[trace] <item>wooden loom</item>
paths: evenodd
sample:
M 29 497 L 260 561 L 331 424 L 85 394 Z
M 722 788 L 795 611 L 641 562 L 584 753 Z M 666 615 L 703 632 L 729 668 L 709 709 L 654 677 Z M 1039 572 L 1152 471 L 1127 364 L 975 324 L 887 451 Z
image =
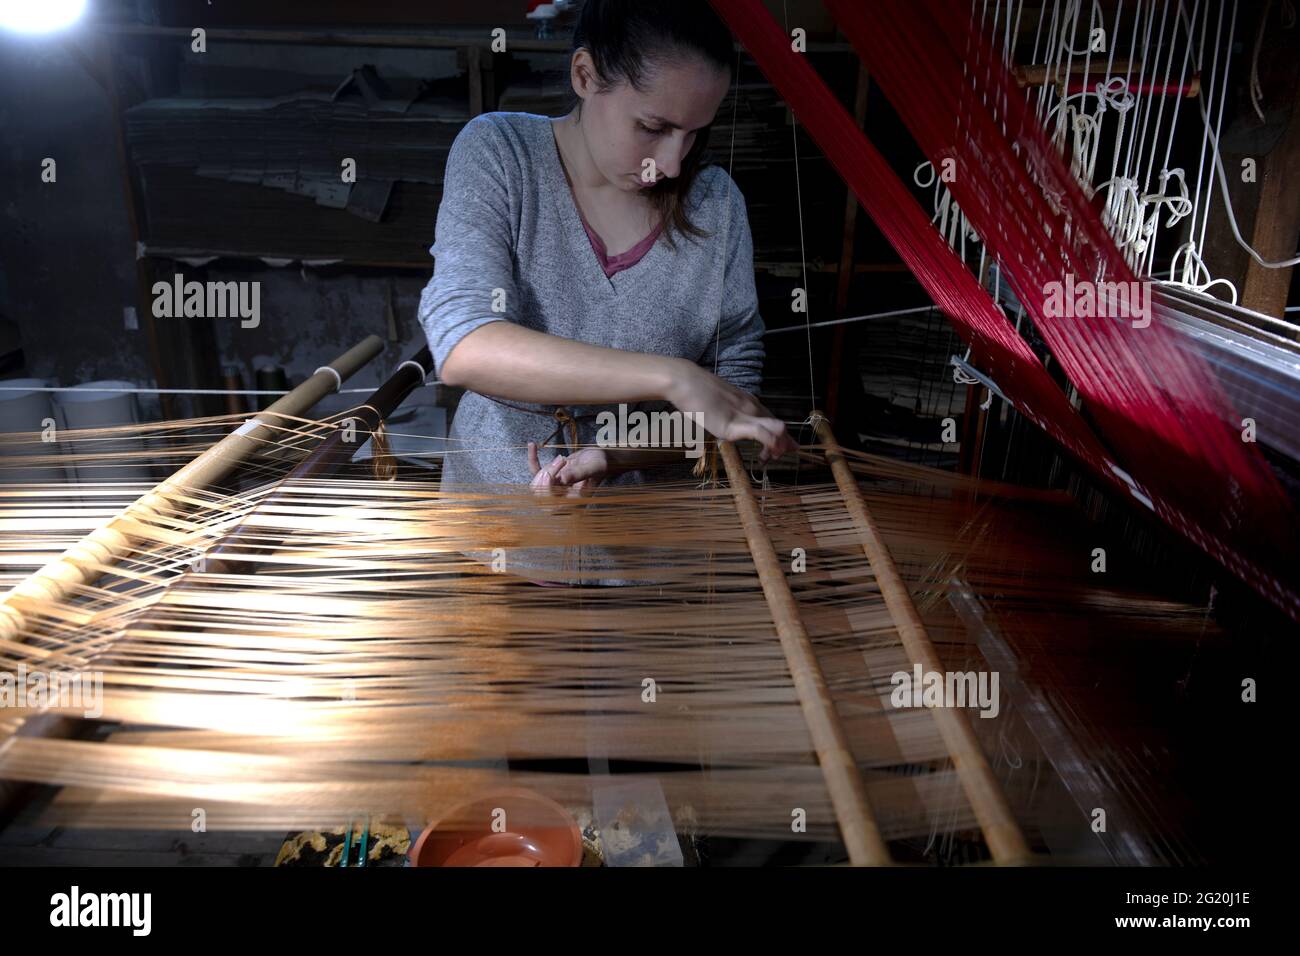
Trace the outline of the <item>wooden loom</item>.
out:
M 435 819 L 508 778 L 580 807 L 603 781 L 655 779 L 676 815 L 708 834 L 774 838 L 790 832 L 792 811 L 807 813 L 807 838 L 840 839 L 856 864 L 912 858 L 926 834 L 978 836 L 992 861 L 1015 864 L 1032 858 L 1024 820 L 1041 834 L 1046 807 L 1029 792 L 1030 777 L 1002 761 L 995 770 L 965 711 L 947 707 L 899 711 L 888 705 L 893 673 L 947 669 L 902 578 L 887 541 L 911 542 L 945 589 L 951 575 L 1009 590 L 1002 556 L 980 555 L 997 500 L 1052 498 L 913 468 L 873 464 L 876 474 L 931 487 L 929 496 L 864 494 L 853 471 L 865 462 L 840 449 L 823 418 L 812 420 L 835 482 L 787 490 L 755 489 L 735 446 L 719 448 L 729 487 L 612 489 L 581 505 L 499 494 L 452 498 L 421 482 L 333 476 L 343 422 L 370 413 L 369 431 L 422 377 L 409 363 L 359 409 L 324 423 L 299 418 L 307 403 L 335 383 L 325 371 L 248 424 L 206 421 L 196 427 L 231 433 L 108 521 L 102 507 L 67 522 L 99 525 L 7 592 L 4 667 L 103 673 L 104 697 L 98 725 L 75 700 L 6 710 L 0 772 L 8 780 L 63 786 L 44 818 L 78 826 L 189 828 L 195 808 L 204 808 L 209 829 L 328 827 L 364 808 L 378 818 Z M 628 563 L 645 585 L 556 592 L 465 558 L 461 551 L 586 545 L 644 546 L 655 555 Z M 54 490 L 34 487 L 8 493 L 5 543 L 32 558 L 23 528 L 50 510 L 30 507 Z M 546 760 L 637 760 L 635 774 L 555 773 Z M 343 379 L 378 345 L 370 339 L 332 365 Z M 792 575 L 783 556 L 801 545 L 809 552 L 810 571 Z M 644 676 L 653 676 L 663 697 L 648 706 L 641 698 Z M 107 739 L 83 740 L 72 732 L 114 726 Z M 1194 609 L 1183 610 L 1183 627 L 1204 627 Z M 243 465 L 243 483 L 220 484 Z M 97 435 L 64 437 L 92 447 Z
M 156 527 L 176 521 L 196 495 L 233 470 L 272 431 L 279 416 L 299 416 L 328 386 L 331 375 L 324 369 L 291 395 L 238 429 L 5 594 L 3 646 L 7 655 L 33 662 L 66 660 L 74 652 L 43 647 L 34 618 L 54 616 L 59 605 L 76 604 L 82 590 L 157 539 Z M 777 558 L 746 469 L 732 444 L 720 446 L 739 520 L 790 671 L 793 686 L 824 776 L 828 796 L 851 859 L 858 863 L 888 863 L 889 854 L 796 601 Z M 929 670 L 937 669 L 938 658 L 824 418 L 817 418 L 817 426 L 870 567 L 874 568 L 885 605 L 903 624 L 899 635 L 910 656 Z M 941 733 L 954 758 L 954 767 L 997 860 L 1008 862 L 1024 860 L 1029 852 L 967 723 L 955 710 L 934 711 Z M 0 749 L 6 763 L 22 763 L 24 750 L 46 747 L 23 738 L 21 731 L 27 720 L 73 710 L 55 706 L 36 714 L 19 710 L 6 726 L 9 735 Z M 371 338 L 331 365 L 341 378 L 349 377 L 364 357 L 379 350 L 378 340 Z M 228 559 L 229 547 L 218 547 L 219 561 Z

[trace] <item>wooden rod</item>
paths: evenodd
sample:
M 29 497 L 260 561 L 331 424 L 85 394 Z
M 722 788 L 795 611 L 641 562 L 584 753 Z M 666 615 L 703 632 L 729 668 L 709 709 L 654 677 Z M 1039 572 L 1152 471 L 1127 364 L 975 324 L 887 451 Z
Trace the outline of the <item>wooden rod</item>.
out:
M 744 531 L 787 661 L 851 862 L 855 865 L 887 865 L 892 862 L 867 797 L 865 785 L 847 741 L 827 685 L 800 616 L 797 603 L 782 570 L 758 507 L 748 474 L 732 441 L 718 443 Z
M 189 490 L 207 487 L 223 479 L 254 452 L 275 441 L 275 418 L 279 416 L 302 417 L 309 409 L 383 350 L 383 341 L 373 334 L 352 348 L 156 486 L 101 526 L 11 589 L 0 602 L 0 642 L 20 642 L 30 612 L 47 603 L 65 600 L 75 588 L 97 581 L 106 567 L 132 553 L 141 537 L 137 529 L 155 523 L 180 509 L 172 499 L 185 496 Z
M 204 568 L 207 573 L 232 574 L 255 574 L 259 569 L 257 564 L 243 559 L 272 552 L 275 546 L 265 532 L 252 527 L 252 517 L 271 505 L 283 500 L 283 488 L 305 480 L 317 480 L 331 476 L 352 459 L 357 446 L 346 439 L 344 429 L 335 429 L 319 442 L 314 449 L 281 480 L 279 489 L 262 499 L 243 520 L 207 549 Z M 409 360 L 405 362 L 377 389 L 364 399 L 350 416 L 357 432 L 370 434 L 372 438 L 379 427 L 414 390 L 433 374 L 434 362 L 428 346 L 424 346 Z
M 875 522 L 871 516 L 825 416 L 813 410 L 812 419 L 845 504 L 860 533 L 863 548 L 910 662 L 921 666 L 925 673 L 942 673 L 941 662 L 905 584 L 897 570 Z M 955 707 L 930 708 L 995 862 L 1003 864 L 1026 864 L 1034 858 L 981 748 L 965 713 Z
M 1020 88 L 1052 85 L 1070 94 L 1094 91 L 1097 84 L 1115 77 L 1125 77 L 1127 91 L 1136 95 L 1151 93 L 1192 97 L 1200 95 L 1200 75 L 1194 73 L 1190 80 L 1177 84 L 1146 79 L 1139 80 L 1143 65 L 1140 61 L 1130 65 L 1126 59 L 1120 59 L 1108 65 L 1104 61 L 1095 59 L 1090 62 L 1078 61 L 1068 70 L 1062 65 L 1028 65 L 1015 68 L 1013 74 Z
M 391 32 L 320 29 L 267 28 L 254 29 L 206 27 L 206 40 L 253 43 L 262 42 L 283 44 L 332 45 L 413 48 L 457 48 L 475 46 L 489 50 L 494 39 L 486 29 L 464 34 L 436 34 L 411 31 Z M 183 40 L 188 47 L 192 37 L 192 28 L 128 24 L 101 23 L 95 28 L 111 36 L 167 38 Z M 565 54 L 571 53 L 571 42 L 566 39 L 541 39 L 519 35 L 506 37 L 507 51 L 556 53 Z M 806 45 L 808 52 L 850 54 L 854 52 L 851 44 L 843 41 L 809 40 Z M 733 50 L 741 52 L 744 48 L 738 43 L 733 43 Z
M 1022 88 L 1052 84 L 1067 76 L 1076 77 L 1088 75 L 1100 78 L 1121 75 L 1135 77 L 1141 73 L 1143 65 L 1140 61 L 1131 62 L 1126 58 L 1118 58 L 1108 64 L 1102 59 L 1094 58 L 1088 61 L 1081 59 L 1073 63 L 1068 70 L 1064 65 L 1035 64 L 1015 67 L 1012 71 L 1018 86 Z

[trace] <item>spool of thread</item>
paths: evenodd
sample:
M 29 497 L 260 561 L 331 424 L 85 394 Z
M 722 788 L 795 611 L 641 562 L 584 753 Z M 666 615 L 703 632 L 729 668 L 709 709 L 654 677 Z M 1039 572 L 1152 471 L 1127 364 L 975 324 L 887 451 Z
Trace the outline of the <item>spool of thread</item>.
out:
M 62 466 L 39 462 L 39 458 L 60 453 L 56 442 L 43 442 L 42 435 L 49 423 L 56 420 L 50 393 L 36 390 L 49 386 L 45 379 L 25 378 L 0 381 L 5 388 L 0 394 L 0 433 L 6 433 L 8 439 L 0 444 L 0 484 L 28 484 L 61 482 L 66 475 Z M 8 389 L 28 389 L 15 392 Z M 19 432 L 26 437 L 19 439 Z
M 139 423 L 140 418 L 138 403 L 134 392 L 117 390 L 134 388 L 131 382 L 106 380 L 81 384 L 61 393 L 56 393 L 55 416 L 61 431 L 102 428 Z M 108 437 L 93 442 L 64 440 L 65 449 L 72 454 L 97 456 L 96 460 L 80 462 L 69 466 L 70 477 L 79 482 L 131 482 L 152 480 L 152 472 L 143 453 L 147 446 L 139 436 Z
M 268 366 L 263 366 L 256 371 L 256 389 L 260 391 L 272 390 L 287 391 L 289 387 L 287 375 L 282 367 Z M 264 410 L 276 401 L 279 396 L 269 395 L 256 396 L 259 410 Z

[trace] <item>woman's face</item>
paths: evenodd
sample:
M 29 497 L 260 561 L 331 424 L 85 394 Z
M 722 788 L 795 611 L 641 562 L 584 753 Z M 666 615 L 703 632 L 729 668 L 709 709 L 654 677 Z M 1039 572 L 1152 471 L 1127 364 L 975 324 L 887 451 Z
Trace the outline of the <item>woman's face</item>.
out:
M 575 91 L 582 99 L 580 128 L 595 166 L 610 184 L 630 192 L 645 188 L 664 178 L 676 178 L 699 131 L 713 120 L 729 86 L 729 71 L 693 53 L 649 63 L 643 80 L 644 92 L 623 81 L 599 94 L 594 65 L 587 50 L 579 50 L 573 58 L 572 74 Z

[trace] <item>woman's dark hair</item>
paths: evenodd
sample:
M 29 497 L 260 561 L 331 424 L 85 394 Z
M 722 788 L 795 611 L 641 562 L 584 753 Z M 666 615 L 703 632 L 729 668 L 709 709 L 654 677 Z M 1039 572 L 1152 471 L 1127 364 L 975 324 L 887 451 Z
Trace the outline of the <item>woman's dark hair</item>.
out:
M 692 52 L 730 72 L 734 55 L 732 34 L 705 0 L 587 0 L 577 18 L 573 40 L 573 53 L 585 47 L 594 63 L 598 81 L 604 89 L 625 82 L 641 92 L 653 61 Z M 666 244 L 675 249 L 673 234 L 701 237 L 709 234 L 690 221 L 684 204 L 701 166 L 701 157 L 708 144 L 710 127 L 703 128 L 683 160 L 679 175 L 648 188 L 645 193 L 660 213 Z

